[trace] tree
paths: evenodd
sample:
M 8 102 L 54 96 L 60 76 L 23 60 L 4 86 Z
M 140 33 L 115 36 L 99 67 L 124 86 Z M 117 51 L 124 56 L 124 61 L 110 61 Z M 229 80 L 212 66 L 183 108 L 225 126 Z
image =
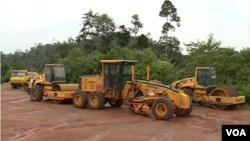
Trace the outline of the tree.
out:
M 92 55 L 93 51 L 93 42 L 94 38 L 98 36 L 98 32 L 95 25 L 96 25 L 96 18 L 98 15 L 98 13 L 94 13 L 91 9 L 87 13 L 83 14 L 83 17 L 82 17 L 84 20 L 82 24 L 83 26 L 80 31 L 77 37 L 76 38 L 76 42 L 80 43 L 81 41 L 85 41 L 88 46 L 90 47 L 91 53 Z
M 0 51 L 0 63 L 4 60 L 5 54 L 4 55 L 2 51 Z
M 138 41 L 137 42 L 138 46 L 140 49 L 147 48 L 149 39 L 148 38 L 148 37 L 143 34 L 139 35 L 141 36 L 138 36 Z
M 185 63 L 187 72 L 191 71 L 193 75 L 194 70 L 197 66 L 202 67 L 213 67 L 215 63 L 215 60 L 212 59 L 215 58 L 216 54 L 216 53 L 220 47 L 221 43 L 220 41 L 216 41 L 213 37 L 213 33 L 210 33 L 208 37 L 206 42 L 197 40 L 197 42 L 184 43 L 185 47 L 186 46 L 189 56 L 190 55 L 189 60 L 186 64 Z
M 167 20 L 165 24 L 163 25 L 162 29 L 162 33 L 165 34 L 166 40 L 165 45 L 166 43 L 166 51 L 165 49 L 166 55 L 166 59 L 167 61 L 168 51 L 168 44 L 167 46 L 168 39 L 167 41 L 168 31 L 170 30 L 175 31 L 175 27 L 170 23 L 172 22 L 176 22 L 176 24 L 179 28 L 180 26 L 180 21 L 181 21 L 179 16 L 177 14 L 177 9 L 172 3 L 170 0 L 165 0 L 162 5 L 161 7 L 161 11 L 159 12 L 159 16 L 161 17 L 165 17 Z
M 138 33 L 140 28 L 143 28 L 143 25 L 140 21 L 138 14 L 134 14 L 132 17 L 131 23 L 132 23 L 134 27 L 133 28 L 129 28 L 130 31 L 133 35 L 134 33 L 134 39 L 135 45 L 137 48 L 137 33 Z
M 168 58 L 171 59 L 171 63 L 176 63 L 177 66 L 182 55 L 181 50 L 183 49 L 180 46 L 180 41 L 175 37 L 168 36 L 167 39 L 168 43 L 167 41 L 168 51 Z M 161 36 L 159 42 L 158 53 L 160 54 L 164 52 L 165 52 L 166 42 L 166 36 Z
M 9 68 L 9 64 L 4 60 L 3 62 L 1 59 L 1 77 L 4 77 L 7 73 L 8 72 L 10 67 Z
M 114 24 L 113 19 L 106 14 L 100 14 L 102 15 L 97 15 L 95 19 L 96 22 L 95 23 L 96 29 L 102 40 L 101 43 L 101 50 L 103 50 L 103 45 L 108 44 L 111 42 L 113 33 L 115 29 L 115 22 Z
M 130 38 L 130 33 L 126 27 L 124 26 L 126 25 L 121 25 L 120 27 L 119 25 L 119 30 L 121 31 L 116 32 L 116 36 L 118 39 L 117 44 L 118 44 L 122 47 L 127 46 L 129 42 Z
M 70 44 L 61 44 L 63 45 L 58 45 L 56 48 L 56 50 L 60 53 L 60 57 L 63 58 L 64 58 L 68 55 L 69 51 L 73 48 Z

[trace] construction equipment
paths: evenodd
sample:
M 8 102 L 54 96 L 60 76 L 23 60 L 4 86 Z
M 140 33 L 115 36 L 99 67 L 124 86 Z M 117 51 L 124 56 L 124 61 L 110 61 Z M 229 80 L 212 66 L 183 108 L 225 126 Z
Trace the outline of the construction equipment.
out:
M 124 100 L 129 104 L 129 109 L 133 111 L 138 114 L 148 115 L 149 105 L 152 104 L 152 112 L 156 119 L 167 120 L 171 118 L 174 113 L 178 116 L 186 116 L 190 114 L 192 110 L 192 104 L 190 101 L 189 96 L 185 94 L 184 90 L 176 90 L 171 88 L 171 86 L 163 85 L 154 81 L 149 81 L 149 66 L 148 69 L 148 81 L 144 80 L 134 80 L 134 66 L 138 61 L 120 60 L 101 60 L 102 66 L 102 75 L 96 75 L 98 74 L 83 76 L 79 77 L 79 90 L 74 93 L 73 98 L 73 103 L 76 107 L 83 108 L 88 107 L 92 109 L 100 109 L 104 107 L 105 103 L 109 103 L 113 107 L 119 107 L 123 104 Z
M 148 70 L 148 81 L 144 80 L 134 80 L 134 66 L 138 61 L 120 60 L 101 60 L 102 66 L 102 74 L 96 74 L 80 76 L 77 84 L 62 84 L 67 82 L 66 81 L 64 66 L 58 64 L 46 65 L 45 74 L 33 79 L 29 84 L 27 91 L 30 95 L 31 99 L 37 101 L 41 101 L 43 96 L 53 100 L 56 103 L 61 103 L 62 100 L 67 99 L 72 99 L 74 106 L 80 108 L 88 107 L 91 109 L 102 109 L 107 102 L 113 107 L 118 107 L 122 106 L 125 100 L 129 105 L 129 109 L 139 114 L 148 115 L 149 105 L 152 105 L 152 112 L 156 119 L 168 120 L 172 117 L 174 113 L 178 116 L 186 116 L 190 114 L 192 110 L 192 102 L 191 104 L 188 94 L 187 96 L 183 90 L 172 89 L 171 86 L 163 85 L 157 81 L 149 81 L 149 67 Z M 60 78 L 56 76 L 60 74 Z
M 10 83 L 13 89 L 23 86 L 24 88 L 25 84 L 25 83 L 29 82 L 32 78 L 38 75 L 37 73 L 33 72 L 29 72 L 26 70 L 12 70 L 10 81 Z
M 198 102 L 203 102 L 209 104 L 214 108 L 219 109 L 227 109 L 236 107 L 238 104 L 242 104 L 245 103 L 245 96 L 239 96 L 239 94 L 237 90 L 233 88 L 217 88 L 217 81 L 216 77 L 215 70 L 214 68 L 204 67 L 196 67 L 195 77 L 188 78 L 177 81 L 172 83 L 173 87 L 177 89 L 181 89 L 185 91 L 185 93 L 196 98 Z
M 64 65 L 60 64 L 46 64 L 45 67 L 44 72 L 45 73 L 35 77 L 28 83 L 26 83 L 27 87 L 25 88 L 26 92 L 30 95 L 32 101 L 40 101 L 44 98 L 42 97 L 47 97 L 48 99 L 52 99 L 53 102 L 57 104 L 61 103 L 67 100 L 71 100 L 74 92 L 78 89 L 78 84 L 66 84 L 66 75 Z

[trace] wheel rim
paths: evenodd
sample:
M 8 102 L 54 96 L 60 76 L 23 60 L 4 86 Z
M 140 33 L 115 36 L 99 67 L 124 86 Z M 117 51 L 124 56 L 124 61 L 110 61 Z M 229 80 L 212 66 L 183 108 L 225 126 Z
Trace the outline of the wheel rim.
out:
M 91 105 L 96 106 L 98 103 L 98 98 L 96 96 L 92 96 L 90 99 L 90 101 Z
M 165 104 L 161 103 L 159 103 L 158 105 L 157 103 L 156 110 L 157 114 L 161 116 L 163 116 L 167 113 L 168 109 L 167 111 L 167 106 Z
M 79 104 L 77 105 L 81 104 L 82 100 L 82 97 L 78 94 L 77 96 L 76 94 L 75 100 L 76 104 Z
M 34 90 L 32 94 L 35 99 L 36 96 L 37 95 L 35 91 Z

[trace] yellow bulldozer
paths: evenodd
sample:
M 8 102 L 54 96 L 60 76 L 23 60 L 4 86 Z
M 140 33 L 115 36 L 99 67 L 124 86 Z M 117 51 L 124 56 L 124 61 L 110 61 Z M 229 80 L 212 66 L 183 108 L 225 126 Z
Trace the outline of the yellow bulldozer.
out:
M 182 90 L 173 89 L 169 86 L 161 84 L 156 81 L 149 81 L 149 70 L 148 73 L 148 80 L 138 80 L 134 79 L 134 67 L 137 61 L 125 60 L 101 60 L 102 66 L 102 74 L 96 74 L 80 76 L 77 84 L 66 84 L 66 79 L 64 67 L 62 64 L 47 64 L 45 68 L 45 74 L 42 75 L 34 79 L 29 83 L 29 87 L 25 89 L 30 94 L 31 100 L 41 101 L 43 96 L 53 100 L 56 103 L 60 103 L 66 99 L 72 99 L 74 106 L 79 108 L 102 109 L 107 102 L 113 107 L 121 107 L 125 101 L 129 104 L 129 109 L 138 114 L 147 115 L 150 108 L 149 105 L 152 105 L 152 112 L 156 119 L 165 120 L 169 120 L 174 114 L 178 116 L 188 116 L 192 111 L 192 103 L 188 95 Z
M 214 68 L 204 67 L 197 67 L 195 73 L 195 77 L 188 78 L 176 81 L 172 83 L 172 87 L 177 89 L 181 89 L 185 91 L 185 93 L 192 97 L 192 96 L 196 98 L 198 102 L 203 102 L 207 104 L 210 104 L 213 108 L 220 109 L 230 109 L 236 107 L 237 105 L 245 103 L 245 96 L 239 96 L 239 94 L 237 90 L 233 88 L 217 88 L 217 80 L 215 70 Z

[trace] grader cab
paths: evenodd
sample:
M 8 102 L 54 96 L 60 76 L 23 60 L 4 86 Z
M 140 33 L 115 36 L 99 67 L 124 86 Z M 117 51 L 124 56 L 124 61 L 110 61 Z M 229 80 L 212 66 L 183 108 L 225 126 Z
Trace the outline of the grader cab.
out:
M 227 109 L 236 107 L 237 105 L 245 103 L 245 96 L 239 96 L 239 94 L 237 90 L 233 88 L 217 88 L 217 80 L 215 70 L 214 68 L 202 67 L 196 67 L 195 77 L 183 79 L 172 83 L 173 87 L 177 89 L 181 89 L 185 91 L 185 93 L 196 98 L 198 102 L 203 102 L 209 104 L 214 108 L 219 109 Z

